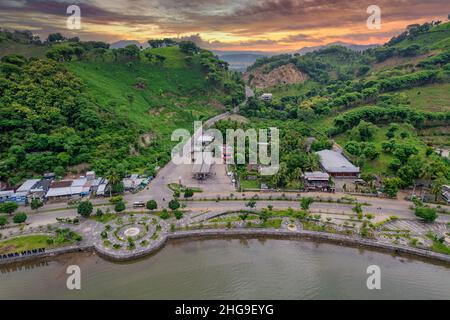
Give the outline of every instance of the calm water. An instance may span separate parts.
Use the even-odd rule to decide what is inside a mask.
[[[44,262],[37,262],[0,269],[0,299],[29,299],[33,298],[54,299],[92,298],[165,299],[342,299],[350,298],[363,299],[377,298],[390,299],[450,299],[450,268],[413,259],[394,257],[389,254],[309,241],[296,241],[269,239],[214,239],[210,240],[170,242],[162,251],[145,259],[131,263],[111,263],[93,254],[73,254],[61,256]],[[82,291],[75,292],[66,290],[66,267],[75,264],[79,265],[82,271]],[[380,266],[382,274],[381,289],[369,291],[366,287],[366,267],[373,264]]]

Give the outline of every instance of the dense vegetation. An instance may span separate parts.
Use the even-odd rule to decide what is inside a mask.
[[[159,47],[143,50],[133,45],[118,49],[109,49],[109,44],[101,42],[81,42],[78,38],[66,39],[60,34],[50,35],[46,41],[42,41],[28,32],[11,32],[3,30],[0,34],[0,122],[0,180],[15,186],[25,178],[53,171],[59,176],[63,176],[69,171],[78,172],[91,168],[101,174],[121,176],[128,172],[154,173],[155,167],[164,165],[170,158],[170,133],[178,127],[189,128],[194,120],[201,120],[238,105],[243,99],[243,85],[240,75],[228,71],[227,63],[219,60],[210,52],[199,48],[192,42],[172,43],[167,47]],[[5,54],[10,52],[14,47],[18,53],[31,52],[37,55]]]
[[[335,46],[303,55],[282,55],[259,59],[248,71],[259,69],[266,72],[285,64],[291,63],[300,71],[309,75],[309,80],[301,84],[281,85],[263,90],[274,94],[272,101],[263,101],[258,98],[260,91],[241,109],[241,113],[256,122],[263,120],[270,123],[277,120],[288,121],[289,127],[281,125],[281,129],[290,130],[294,127],[303,128],[300,140],[303,144],[306,137],[311,136],[319,140],[311,147],[313,151],[330,148],[332,139],[340,144],[349,158],[363,169],[363,179],[373,181],[376,175],[383,182],[386,193],[411,186],[419,179],[435,185],[434,192],[439,193],[440,186],[450,181],[450,164],[448,159],[438,155],[432,148],[449,145],[448,130],[450,122],[450,23],[433,22],[420,25],[412,25],[403,33],[382,46],[361,52],[356,52],[339,46]],[[297,154],[308,154],[306,146],[299,149],[286,150],[282,158],[285,167],[289,157],[305,157]],[[288,183],[294,181],[298,174],[293,172],[293,168],[287,165],[289,174],[296,177],[286,179]],[[299,165],[302,171],[307,169]]]

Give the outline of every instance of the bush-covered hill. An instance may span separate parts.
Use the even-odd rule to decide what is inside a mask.
[[[134,171],[152,173],[155,167],[163,165],[168,161],[173,144],[170,140],[171,132],[177,128],[189,128],[193,121],[208,118],[240,103],[243,99],[243,84],[239,75],[229,72],[226,64],[207,51],[199,49],[190,42],[168,47],[142,50],[133,45],[123,49],[109,49],[109,45],[99,42],[81,42],[77,39],[41,43],[29,33],[14,33],[2,31],[0,35],[0,53],[9,53],[1,57],[0,70],[0,179],[14,186],[26,177],[42,175],[46,171],[55,171],[59,175],[63,175],[68,171],[90,168],[103,175],[112,170],[121,174]],[[13,46],[27,52],[27,59],[20,54],[10,54]]]
[[[329,139],[339,143],[352,161],[363,168],[364,177],[374,174],[383,179],[396,177],[401,180],[393,180],[399,188],[411,186],[418,180],[448,182],[450,178],[450,164],[448,159],[438,155],[433,149],[448,148],[450,141],[449,131],[450,125],[450,22],[444,23],[435,22],[409,26],[407,30],[384,45],[360,53],[336,46],[303,55],[283,55],[260,59],[247,72],[258,70],[266,73],[285,64],[294,64],[299,71],[307,74],[310,78],[306,82],[289,85],[279,85],[263,91],[273,93],[274,98],[269,102],[254,98],[249,100],[245,108],[241,108],[242,114],[253,119],[279,120],[297,121],[299,127],[310,128],[304,132],[320,140]],[[329,148],[332,144],[322,143],[322,147]]]

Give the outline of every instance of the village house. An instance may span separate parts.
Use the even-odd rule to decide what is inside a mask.
[[[262,99],[260,100],[267,101],[271,101],[273,97],[274,96],[270,93],[263,93],[260,98]]]
[[[445,202],[446,200],[447,204],[450,204],[450,185],[444,185],[442,189],[442,196]]]
[[[323,150],[316,152],[320,158],[320,164],[323,170],[333,177],[346,178],[358,178],[360,173],[360,168],[355,166],[341,153],[335,151],[329,150]]]
[[[76,199],[81,198],[81,194],[83,191],[83,186],[79,182],[73,185],[74,181],[72,180],[64,180],[60,181],[54,181],[52,182],[48,191],[45,198],[49,201],[63,201],[71,199]]]
[[[306,190],[311,191],[333,191],[333,189],[330,184],[330,175],[327,173],[319,171],[315,171],[313,172],[307,172],[302,175],[302,177],[304,184]]]

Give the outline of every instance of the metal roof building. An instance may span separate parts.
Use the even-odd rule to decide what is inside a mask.
[[[320,162],[321,166],[326,172],[335,177],[358,177],[360,172],[360,168],[355,166],[343,155],[341,153],[330,150],[323,150],[316,152],[320,158]]]
[[[27,193],[31,190],[32,190],[35,185],[41,180],[39,179],[29,179],[31,180],[27,180],[15,191],[18,192],[27,192]]]

